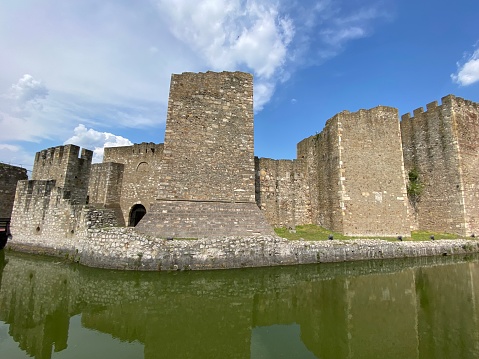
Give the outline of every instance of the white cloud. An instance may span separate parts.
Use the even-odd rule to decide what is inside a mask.
[[[295,34],[293,21],[286,14],[282,14],[277,3],[268,1],[194,0],[184,0],[173,3],[166,0],[156,0],[159,12],[176,38],[189,47],[202,57],[206,66],[218,71],[229,70],[241,70],[252,71],[255,76],[255,111],[260,110],[273,94],[276,82],[283,76],[288,58],[288,48]]]
[[[350,41],[370,34],[373,20],[386,17],[375,4],[358,9],[335,0],[296,1],[274,0],[139,0],[134,3],[114,0],[73,0],[61,2],[54,0],[22,0],[22,7],[14,1],[0,1],[0,43],[2,47],[0,60],[0,76],[0,141],[6,143],[17,141],[49,141],[48,146],[71,136],[70,129],[82,125],[120,135],[130,129],[154,129],[160,137],[166,114],[170,74],[185,72],[237,70],[252,72],[254,76],[254,103],[256,112],[260,111],[271,99],[278,84],[287,80],[298,66],[315,65],[337,54]],[[154,137],[145,140],[159,142],[161,138]]]
[[[45,100],[50,92],[41,80],[37,80],[31,75],[25,74],[15,83],[11,86],[5,94],[0,94],[0,127],[3,131],[0,131],[0,141],[5,141],[26,140],[33,141],[41,137],[48,137],[47,132],[52,131],[40,121],[35,120],[42,116]]]
[[[74,135],[65,141],[64,144],[74,144],[83,148],[93,150],[93,162],[95,163],[102,162],[104,150],[105,147],[110,147],[129,146],[134,144],[126,138],[106,132],[100,132],[87,127],[80,123],[74,130]]]
[[[16,101],[20,107],[24,108],[30,104],[34,104],[34,107],[38,108],[39,105],[41,110],[40,100],[46,98],[48,94],[48,90],[41,80],[39,81],[33,78],[33,76],[29,74],[24,74],[18,81],[17,83],[12,85],[10,91],[6,96]]]
[[[479,48],[471,55],[465,55],[463,63],[457,63],[458,69],[455,74],[451,74],[451,77],[454,82],[462,86],[466,86],[470,85],[479,81]]]

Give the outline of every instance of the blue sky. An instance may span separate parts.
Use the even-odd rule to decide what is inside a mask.
[[[295,158],[297,142],[322,130],[326,120],[343,110],[354,111],[379,105],[397,107],[401,115],[451,93],[479,103],[479,0],[442,1],[418,0],[322,0],[318,1],[266,0],[138,0],[134,2],[123,0],[40,0],[2,0],[0,7],[0,162],[22,165],[30,170],[35,151],[67,143],[72,143],[94,150],[96,161],[100,161],[103,147],[143,142],[163,142],[170,77],[172,73],[235,70],[252,72],[255,79],[255,154],[260,157]]]

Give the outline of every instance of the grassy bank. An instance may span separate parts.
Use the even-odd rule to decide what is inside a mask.
[[[292,230],[285,227],[281,227],[275,228],[276,235],[291,240],[298,240],[300,239],[313,241],[328,240],[331,235],[335,239],[342,240],[362,238],[369,238],[367,237],[353,237],[345,236],[339,233],[333,232],[317,225],[301,225]],[[442,233],[425,231],[413,231],[410,237],[403,238],[403,240],[412,241],[430,241],[433,235],[435,240],[446,239],[454,239],[465,238],[455,234]],[[385,237],[368,237],[392,241],[397,241],[397,238]]]

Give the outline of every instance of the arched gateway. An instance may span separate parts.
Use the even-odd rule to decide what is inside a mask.
[[[129,226],[133,227],[137,225],[146,213],[146,209],[143,205],[139,204],[135,204],[132,208],[130,212],[129,221]]]

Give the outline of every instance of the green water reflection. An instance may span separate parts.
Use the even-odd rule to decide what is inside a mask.
[[[90,269],[47,259],[41,259],[0,251],[0,357],[9,359],[33,357],[41,359],[60,358],[341,358],[479,358],[478,312],[479,262],[477,258],[434,258],[403,261],[387,261],[206,272],[134,273]]]

